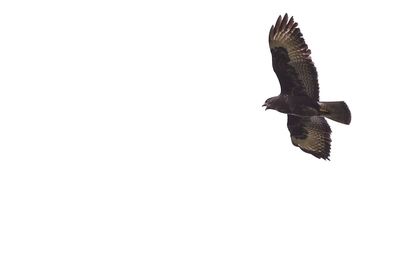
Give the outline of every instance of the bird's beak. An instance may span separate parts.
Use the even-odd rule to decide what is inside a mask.
[[[266,111],[268,108],[267,104],[265,103],[261,106],[266,108],[265,109]]]

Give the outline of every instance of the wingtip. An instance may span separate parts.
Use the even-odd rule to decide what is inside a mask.
[[[280,31],[284,30],[286,26],[288,21],[288,17],[287,12],[284,16],[279,29]]]
[[[274,33],[280,32],[285,30],[286,31],[293,31],[298,25],[295,21],[293,16],[291,16],[289,17],[288,13],[286,13],[282,16],[281,14],[277,19],[275,25],[273,25],[273,26]]]
[[[279,29],[282,21],[282,17],[280,14],[275,24],[275,28],[278,29]]]
[[[272,40],[273,36],[274,25],[272,25],[269,32],[269,40]]]
[[[287,28],[288,28],[289,31],[291,31],[294,24],[295,24],[293,16],[292,16],[289,21],[288,24]]]

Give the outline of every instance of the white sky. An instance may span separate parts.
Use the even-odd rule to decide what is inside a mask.
[[[400,266],[400,200],[398,124],[399,29],[398,8],[395,1],[220,1],[79,1],[2,1],[0,7],[0,266],[219,266],[305,266],[309,267]],[[264,111],[261,107],[266,98],[279,94],[280,87],[272,68],[267,39],[268,30],[279,15],[286,12],[295,17],[311,50],[319,74],[322,100],[345,100],[351,109],[354,120],[350,126],[329,122],[333,131],[331,161],[319,160],[292,146],[286,126],[286,116],[273,111]]]

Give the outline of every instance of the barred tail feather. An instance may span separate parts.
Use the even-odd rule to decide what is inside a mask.
[[[334,102],[320,102],[320,112],[321,110],[323,116],[332,120],[345,124],[350,124],[351,120],[351,113],[347,105],[344,101],[338,101]]]

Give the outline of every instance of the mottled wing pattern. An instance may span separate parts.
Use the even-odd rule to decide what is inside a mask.
[[[271,27],[269,35],[269,43],[272,55],[273,63],[273,68],[279,79],[281,86],[282,93],[297,95],[301,95],[305,94],[315,100],[319,101],[319,88],[317,71],[311,58],[311,52],[304,40],[297,23],[294,20],[292,16],[289,21],[287,13],[283,18],[280,15],[275,25]]]
[[[299,117],[291,115],[288,115],[288,120],[287,125],[290,132],[293,145],[297,146],[304,151],[313,155],[318,158],[329,159],[331,143],[331,137],[330,139],[331,130],[325,118],[321,117]]]

